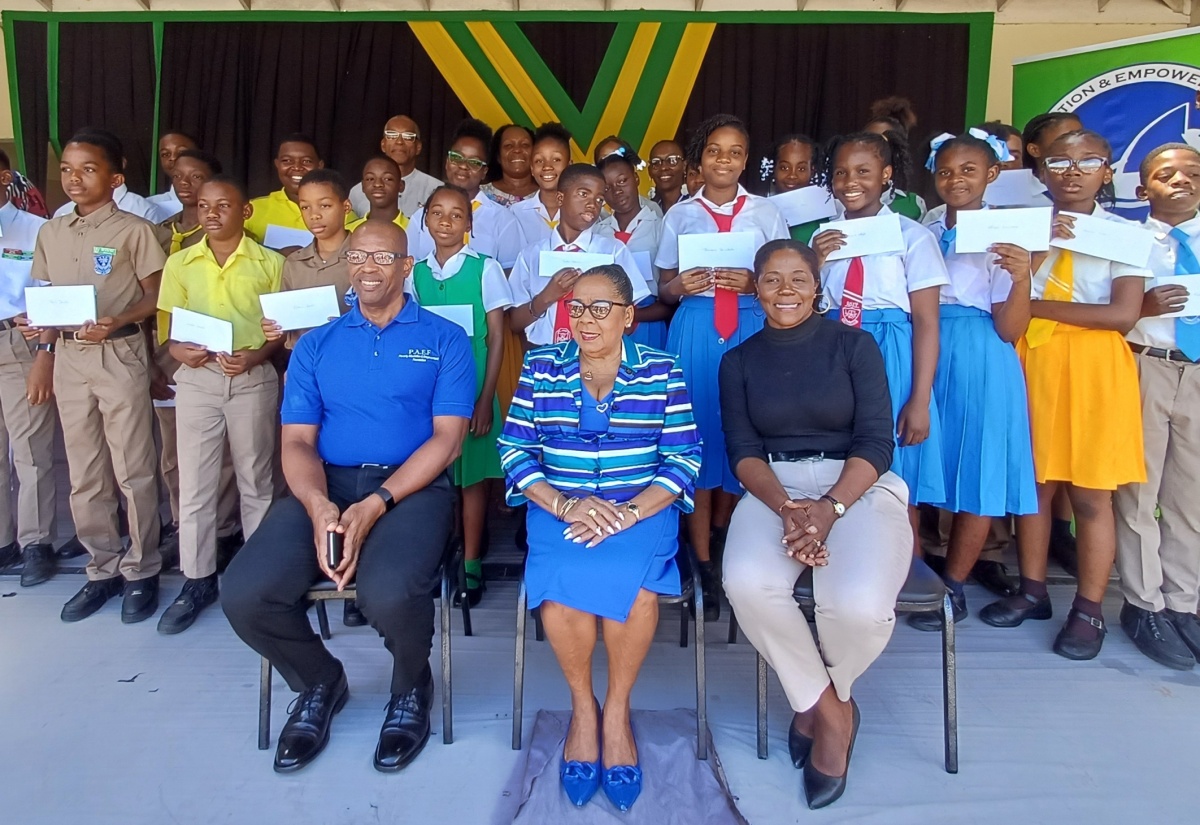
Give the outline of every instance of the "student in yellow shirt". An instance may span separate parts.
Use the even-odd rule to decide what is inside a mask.
[[[298,193],[301,180],[307,173],[325,166],[313,139],[301,134],[290,134],[278,141],[273,162],[282,188],[267,195],[253,199],[250,204],[254,210],[245,223],[245,232],[260,244],[264,242],[267,230],[270,225],[302,230],[306,228],[298,206]]]
[[[347,230],[352,231],[368,220],[383,220],[390,221],[407,230],[409,223],[408,217],[401,212],[398,202],[402,184],[402,174],[399,165],[388,155],[378,155],[368,160],[363,169],[361,185],[363,193],[370,203],[370,209],[366,217],[356,219],[346,225]]]
[[[172,338],[171,353],[181,365],[176,374],[177,443],[180,483],[180,561],[186,580],[180,595],[161,616],[158,632],[170,635],[188,629],[205,607],[217,601],[217,505],[220,470],[226,437],[230,445],[241,504],[241,523],[248,540],[262,521],[273,498],[273,458],[276,446],[279,378],[269,358],[280,345],[265,341],[259,295],[279,291],[284,258],[247,237],[243,227],[254,211],[240,182],[218,175],[201,187],[197,205],[206,236],[200,243],[171,256],[164,269],[157,307],[170,313],[181,307],[230,322],[233,328],[232,353],[214,353],[200,345]]]

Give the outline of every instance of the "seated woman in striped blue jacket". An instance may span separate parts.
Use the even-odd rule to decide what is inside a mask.
[[[559,770],[563,787],[574,804],[583,806],[601,786],[617,808],[628,810],[641,790],[641,772],[629,717],[631,692],[658,622],[657,594],[680,594],[680,575],[675,560],[679,511],[690,512],[701,452],[689,396],[675,357],[624,338],[635,317],[630,278],[620,266],[605,264],[582,273],[559,309],[569,318],[572,341],[532,350],[527,357],[499,444],[508,485],[507,500],[512,506],[528,501],[528,554],[525,575],[530,607],[540,607],[545,630],[571,691],[573,713]],[[603,712],[594,696],[590,664],[597,637],[596,617],[601,617],[609,667],[608,689]]]

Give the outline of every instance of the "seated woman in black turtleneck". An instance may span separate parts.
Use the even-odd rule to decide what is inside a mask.
[[[730,465],[748,492],[737,505],[730,525],[723,571],[725,591],[746,636],[776,670],[795,714],[788,738],[794,765],[804,768],[804,788],[810,808],[825,807],[842,794],[859,719],[858,707],[851,698],[851,685],[883,651],[894,628],[894,605],[911,563],[912,534],[907,515],[907,486],[890,468],[894,446],[892,413],[882,355],[869,333],[824,318],[814,311],[820,296],[818,260],[811,248],[790,239],[764,244],[754,260],[758,297],[768,319],[764,329],[724,355],[719,374],[722,419]],[[819,648],[792,597],[793,586],[805,566],[813,567]]]

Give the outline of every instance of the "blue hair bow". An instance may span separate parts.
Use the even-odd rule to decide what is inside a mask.
[[[1012,155],[1006,142],[996,136],[977,128],[968,129],[968,135],[984,142],[990,147],[1000,162],[1006,162],[1012,160]],[[937,155],[944,144],[957,137],[949,133],[943,133],[930,141],[931,151],[925,165],[926,169],[932,173],[935,169]]]

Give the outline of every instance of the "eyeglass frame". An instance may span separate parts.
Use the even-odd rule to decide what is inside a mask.
[[[571,299],[564,302],[569,317],[575,319],[582,318],[586,310],[596,321],[603,321],[610,315],[614,307],[620,306],[624,307],[635,306],[631,303],[602,299],[586,304],[578,299]],[[597,308],[603,309],[606,305],[608,309],[601,314],[597,314]]]
[[[1087,175],[1096,174],[1111,165],[1108,159],[1096,157],[1088,157],[1077,160],[1063,156],[1046,157],[1043,161],[1043,166],[1047,171],[1057,175],[1064,175],[1073,168],[1081,174]],[[1100,165],[1093,169],[1085,169],[1080,163],[1098,161]],[[1065,163],[1066,165],[1056,168],[1050,165],[1052,161],[1058,163]]]
[[[381,250],[370,252],[363,250],[351,249],[345,251],[343,254],[348,264],[361,265],[366,263],[368,259],[372,260],[377,266],[389,266],[393,265],[398,261],[411,256],[406,253],[385,250]],[[392,256],[391,260],[386,262],[381,261],[375,256],[379,255]],[[362,260],[358,261],[352,260],[351,255],[363,255]]]
[[[392,140],[402,140],[407,143],[413,143],[421,139],[418,132],[403,132],[391,130],[384,130],[383,135],[385,139]]]
[[[649,165],[653,167],[665,164],[673,168],[685,163],[686,159],[683,155],[671,155],[649,159]]]
[[[489,165],[487,161],[477,158],[471,158],[467,157],[461,153],[453,150],[448,150],[446,154],[447,162],[459,166],[465,165],[476,171],[484,169]]]

